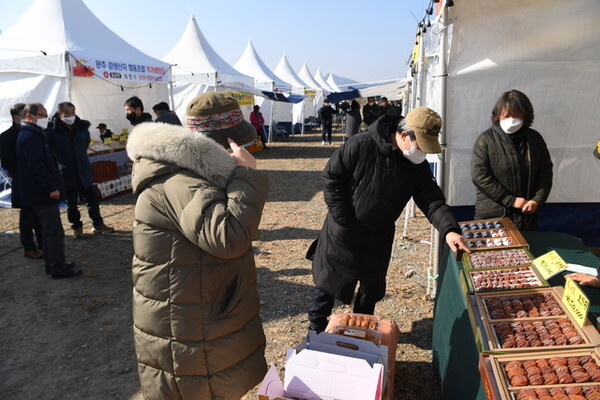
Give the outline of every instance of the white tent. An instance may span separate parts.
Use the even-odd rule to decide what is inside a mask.
[[[203,35],[194,17],[192,15],[180,39],[168,54],[163,57],[163,61],[167,62],[173,65],[172,71],[173,75],[173,107],[180,117],[184,116],[187,104],[198,94],[213,90],[224,91],[229,91],[236,88],[254,88],[254,78],[240,73],[219,56]],[[251,110],[251,104],[241,101],[242,109],[247,116]]]
[[[324,91],[329,92],[336,92],[336,90],[332,88],[328,85],[321,72],[320,68],[318,68],[314,76],[314,79]]]
[[[234,65],[235,69],[244,74],[254,78],[254,88],[274,92],[291,92],[291,86],[280,79],[270,70],[258,55],[251,41],[249,41],[242,55],[236,64]],[[288,123],[291,130],[292,114],[292,104],[267,100],[261,97],[255,96],[255,102],[261,106],[261,111],[265,119],[267,128],[275,124],[274,122]],[[269,137],[272,138],[272,133],[269,128]]]
[[[316,116],[316,110],[317,110],[323,105],[324,92],[320,85],[315,80],[308,66],[305,61],[298,75],[310,88],[314,90],[314,95],[313,102],[314,107]],[[311,96],[313,93],[310,92]]]
[[[142,99],[149,110],[155,103],[169,100],[168,86],[171,78],[169,65],[145,54],[129,44],[108,28],[89,10],[81,0],[36,0],[20,19],[0,37],[0,129],[4,129],[12,122],[8,111],[13,104],[19,102],[42,102],[51,114],[59,102],[66,101],[74,102],[79,116],[94,123],[104,122],[115,132],[131,127],[125,116],[123,108],[124,101],[135,94]]]
[[[303,124],[306,117],[315,115],[314,98],[314,90],[305,90],[310,87],[297,75],[291,66],[287,58],[284,53],[273,73],[282,80],[292,86],[292,93],[306,96],[302,102],[293,105],[293,109],[292,124],[302,124],[302,133],[303,131]]]
[[[600,2],[593,0],[570,2],[559,0],[532,0],[525,2],[518,0],[481,0],[476,2],[456,1],[453,7],[445,8],[434,29],[427,30],[415,87],[415,96],[421,98],[423,104],[440,111],[444,119],[445,156],[443,182],[451,206],[473,206],[475,199],[475,189],[470,176],[470,164],[473,145],[479,133],[489,127],[491,111],[498,97],[507,90],[516,89],[526,93],[535,108],[535,118],[532,128],[539,131],[547,143],[553,162],[554,181],[547,206],[543,210],[540,228],[569,232],[583,238],[588,245],[600,246],[600,184],[600,162],[591,154],[599,137],[600,113]]]
[[[326,81],[327,85],[331,88],[332,88],[334,92],[342,92],[348,90],[348,88],[346,87],[342,89],[338,84],[335,80],[333,73],[330,73],[327,78]]]

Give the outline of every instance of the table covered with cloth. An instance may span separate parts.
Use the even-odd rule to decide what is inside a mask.
[[[478,367],[479,347],[476,341],[481,339],[474,334],[472,323],[473,316],[469,312],[467,305],[469,300],[467,290],[461,278],[462,262],[456,260],[455,254],[450,252],[447,245],[444,250],[437,283],[437,293],[434,311],[433,336],[432,341],[434,371],[439,379],[443,399],[484,400],[485,396],[479,374]],[[569,234],[553,232],[522,232],[534,257],[538,257],[554,249],[565,262],[596,268],[600,262],[598,258],[588,250],[581,240]],[[590,312],[600,313],[600,289],[586,287],[582,288],[591,301]],[[566,272],[552,278],[548,281],[551,286],[564,286],[564,276]]]

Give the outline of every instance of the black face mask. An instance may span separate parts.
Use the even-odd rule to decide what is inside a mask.
[[[136,116],[135,112],[131,112],[133,113],[127,113],[126,115],[126,119],[131,122],[136,120]]]

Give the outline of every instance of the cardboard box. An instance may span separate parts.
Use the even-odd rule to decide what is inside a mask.
[[[287,353],[284,382],[282,385],[274,366],[269,370],[258,391],[259,399],[264,400],[270,400],[296,398],[312,400],[380,400],[382,397],[388,353],[388,346],[378,346],[371,342],[327,333],[316,334],[311,331],[306,340],[295,349],[289,349]]]

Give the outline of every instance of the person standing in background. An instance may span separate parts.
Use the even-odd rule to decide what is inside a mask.
[[[102,142],[105,139],[112,139],[113,132],[109,129],[107,129],[107,125],[103,123],[100,123],[96,128],[98,129],[100,133],[100,138]]]
[[[20,240],[24,250],[24,256],[33,259],[43,259],[43,254],[37,249],[42,249],[43,244],[41,223],[37,217],[33,208],[29,206],[21,206],[19,200],[19,190],[16,145],[19,132],[21,128],[21,122],[24,118],[24,111],[26,104],[22,103],[17,103],[12,106],[10,112],[13,123],[10,128],[0,134],[0,162],[2,166],[12,178],[11,189],[11,202],[12,208],[19,208],[19,222]],[[34,241],[34,232],[37,243],[37,247]]]
[[[99,200],[93,185],[92,168],[87,154],[87,150],[90,142],[89,121],[80,119],[76,114],[74,105],[68,101],[58,104],[58,110],[53,117],[46,132],[47,143],[56,155],[65,187],[67,207],[67,215],[73,231],[73,237],[77,239],[83,237],[83,225],[78,207],[80,198],[84,200],[88,210],[88,214],[93,224],[92,233],[98,234],[114,232],[114,228],[105,225],[100,213]]]
[[[130,121],[131,125],[135,126],[141,123],[148,122],[152,122],[152,116],[148,113],[144,112],[144,106],[142,101],[136,96],[132,96],[124,102],[124,107],[126,115],[126,120]]]
[[[331,145],[333,144],[332,137],[332,133],[333,115],[336,114],[336,110],[331,107],[328,99],[325,99],[321,108],[316,112],[321,122],[322,126],[322,145],[328,144]]]
[[[354,98],[350,104],[349,108],[346,112],[346,125],[345,130],[344,141],[345,141],[356,134],[360,131],[360,126],[362,122],[360,111],[360,105]]]
[[[525,94],[515,89],[501,94],[492,111],[492,125],[478,137],[474,145],[471,166],[472,180],[476,188],[475,219],[509,217],[520,230],[536,230],[540,209],[548,198],[552,185],[553,175],[551,158],[546,144],[539,132],[530,128],[534,119],[534,112],[532,104]]]
[[[180,120],[175,112],[171,111],[169,105],[165,102],[161,102],[153,106],[153,110],[157,117],[154,122],[159,122],[182,126],[182,124]]]
[[[371,125],[374,121],[378,119],[381,114],[379,107],[376,103],[374,97],[367,97],[367,103],[363,107],[363,121],[367,126]]]
[[[43,237],[43,247],[46,274],[51,275],[52,279],[69,278],[81,275],[82,271],[75,268],[74,264],[65,262],[64,243],[64,232],[60,215],[59,204],[64,192],[62,180],[55,156],[46,143],[44,132],[48,124],[48,114],[44,106],[39,103],[31,103],[26,105],[24,112],[25,117],[21,124],[21,130],[18,135],[16,148],[19,185],[19,198],[22,206],[31,206],[34,210],[42,225]]]
[[[270,149],[267,145],[267,140],[265,131],[264,127],[265,121],[263,116],[260,110],[260,106],[254,104],[253,111],[250,115],[250,121],[252,125],[256,130],[261,139],[262,144],[264,149]]]

